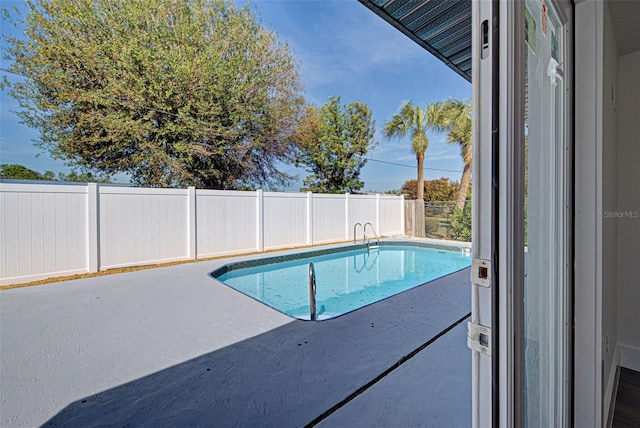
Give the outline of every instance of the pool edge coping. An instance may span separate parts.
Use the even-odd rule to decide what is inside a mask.
[[[355,249],[362,249],[367,247],[368,243],[352,243],[350,244],[333,246],[326,248],[284,254],[276,256],[264,257],[231,262],[209,272],[207,276],[220,284],[257,302],[289,318],[294,322],[321,322],[334,320],[353,313],[362,308],[378,304],[416,288],[424,286],[470,268],[471,266],[460,268],[445,275],[417,285],[401,292],[367,304],[361,307],[331,317],[314,320],[296,317],[268,304],[221,281],[218,277],[235,270],[280,262],[351,251]],[[403,239],[397,240],[384,239],[379,241],[379,246],[409,246],[439,250],[452,251],[467,249],[472,250],[466,243],[456,244],[446,244]],[[232,265],[232,269],[227,268]]]
[[[326,248],[303,251],[273,256],[255,258],[230,262],[208,273],[209,277],[221,282],[218,278],[227,273],[236,270],[251,267],[261,266],[269,264],[325,255],[366,248],[368,243],[352,243],[344,245],[334,246]],[[379,247],[388,246],[410,246],[440,250],[450,251],[461,250],[469,246],[462,243],[459,245],[410,240],[391,240],[383,239],[379,241]]]

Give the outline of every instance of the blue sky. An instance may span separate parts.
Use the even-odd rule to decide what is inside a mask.
[[[375,136],[378,146],[369,158],[407,165],[411,167],[397,166],[371,161],[363,168],[361,177],[365,183],[365,190],[384,191],[398,188],[407,180],[416,179],[415,158],[411,151],[409,139],[389,141],[380,132],[385,123],[405,100],[411,100],[417,104],[424,105],[451,97],[466,99],[471,98],[471,85],[427,52],[355,0],[248,0],[249,5],[260,15],[262,23],[276,32],[280,41],[288,43],[297,60],[307,102],[320,105],[328,100],[330,96],[340,96],[343,103],[357,100],[367,104],[372,111],[378,131]],[[18,123],[18,119],[11,111],[19,108],[16,102],[3,91],[0,96],[0,163],[19,163],[36,170],[69,171],[63,161],[55,161],[32,144],[38,133]],[[430,144],[426,153],[425,179],[444,177],[459,180],[463,168],[457,147],[446,143],[444,135],[429,134]],[[299,180],[285,190],[298,190],[307,172],[286,167],[285,171],[299,175]],[[236,0],[236,4],[244,6],[247,0]],[[3,23],[2,32],[13,31]],[[9,3],[18,4],[22,2],[3,2],[3,7]],[[4,59],[1,67],[7,68]]]

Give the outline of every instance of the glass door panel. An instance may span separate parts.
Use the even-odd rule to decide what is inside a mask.
[[[563,25],[552,3],[538,0],[526,0],[524,15],[525,42],[524,51],[525,96],[524,133],[524,294],[524,350],[524,386],[523,405],[525,427],[562,426],[564,415],[564,379],[566,368],[563,363],[565,352],[565,277],[564,273],[565,221],[564,128],[565,124],[564,39]]]

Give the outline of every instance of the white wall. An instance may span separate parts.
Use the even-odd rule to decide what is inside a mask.
[[[617,107],[618,113],[618,197],[617,210],[623,213],[623,217],[617,219],[617,241],[618,306],[617,311],[618,341],[621,353],[620,365],[640,371],[640,162],[640,50],[618,58],[618,76],[619,86]]]
[[[574,425],[580,427],[603,426],[602,316],[602,136],[602,97],[603,93],[602,78],[603,50],[603,1],[583,1],[575,5],[575,131],[574,246],[575,250],[574,259],[574,373],[580,375],[574,377]]]
[[[606,213],[616,212],[618,208],[617,193],[618,182],[617,178],[618,162],[618,119],[616,106],[618,89],[618,54],[612,22],[608,4],[604,3],[603,36],[602,101],[602,185],[602,210],[599,214],[602,218],[602,295],[601,299],[602,309],[602,335],[601,352],[603,364],[604,398],[603,419],[608,417],[610,401],[615,382],[615,375],[619,359],[616,350],[618,333],[617,328],[617,237],[617,220]]]
[[[351,240],[353,224],[370,222],[381,236],[403,234],[403,197],[371,195],[316,195],[309,193],[247,192],[186,189],[135,188],[93,184],[81,185],[0,183],[0,284],[20,283],[50,277],[130,266],[165,262]]]
[[[606,422],[613,389],[616,364],[640,370],[640,335],[638,331],[640,300],[639,280],[640,218],[640,194],[637,186],[640,181],[640,81],[640,56],[637,51],[619,58],[608,2],[584,1],[576,4],[576,67],[575,238],[575,302],[574,372],[580,374],[574,378],[575,426],[600,426]]]

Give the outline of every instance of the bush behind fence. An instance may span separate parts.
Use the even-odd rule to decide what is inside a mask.
[[[467,242],[471,240],[471,200],[467,200],[463,211],[456,212],[456,207],[457,201],[425,201],[424,206],[425,236],[430,238],[441,239],[451,239],[465,241]]]

